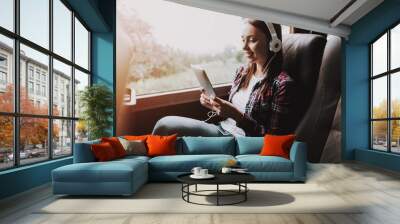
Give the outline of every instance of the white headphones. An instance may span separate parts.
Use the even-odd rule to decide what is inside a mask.
[[[275,53],[279,52],[280,51],[282,47],[282,43],[279,39],[272,23],[267,22],[266,24],[270,32],[271,36],[271,40],[269,44],[269,50]]]

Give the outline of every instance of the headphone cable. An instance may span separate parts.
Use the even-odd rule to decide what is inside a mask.
[[[208,118],[202,121],[206,122],[209,121],[209,120],[217,115],[217,112],[210,110],[212,111],[208,111],[207,114]]]

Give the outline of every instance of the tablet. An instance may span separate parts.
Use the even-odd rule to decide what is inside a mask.
[[[215,98],[216,96],[215,92],[209,79],[204,69],[200,68],[202,67],[192,65],[191,67],[195,74],[197,79],[200,84],[200,85],[204,90],[206,95],[210,97],[211,98]]]

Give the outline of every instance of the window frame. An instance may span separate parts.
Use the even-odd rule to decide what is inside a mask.
[[[92,31],[83,20],[72,8],[65,0],[59,0],[67,9],[71,11],[71,16],[70,20],[72,29],[70,34],[71,36],[71,59],[68,59],[54,52],[53,45],[53,23],[54,19],[53,14],[53,0],[48,0],[49,4],[49,45],[48,49],[27,39],[20,35],[20,0],[13,0],[14,19],[14,30],[12,31],[0,26],[0,34],[13,40],[12,71],[14,86],[13,112],[0,112],[0,116],[5,117],[11,117],[13,120],[13,153],[14,157],[13,166],[0,168],[0,172],[26,166],[28,166],[56,159],[60,159],[73,156],[75,137],[75,124],[80,118],[74,116],[74,108],[72,108],[72,113],[68,116],[59,116],[53,115],[53,65],[53,58],[71,67],[71,83],[73,84],[75,79],[75,68],[89,76],[89,81],[88,86],[92,85],[91,51],[92,47],[91,39],[92,35]],[[20,89],[21,85],[20,74],[21,66],[20,45],[22,44],[48,56],[49,61],[47,75],[48,82],[45,86],[45,93],[48,98],[48,111],[46,115],[21,113],[20,108]],[[20,151],[20,118],[46,118],[48,123],[47,147],[48,155],[38,162],[34,162],[21,164]],[[57,120],[62,120],[71,121],[72,128],[71,137],[71,154],[60,156],[53,156],[54,148],[52,143],[53,141],[53,122]],[[83,68],[75,63],[75,29],[74,22],[75,18],[81,23],[88,32],[88,69]],[[33,67],[33,79],[31,79],[29,71],[31,67],[27,62],[26,75],[26,82],[33,81],[35,89],[36,82],[42,84],[41,74],[42,70],[39,74],[39,80],[36,80],[36,74],[37,70]],[[71,88],[72,96],[72,106],[75,102],[75,93],[74,84]],[[42,93],[36,96],[43,97]]]
[[[391,125],[392,121],[400,121],[400,117],[393,117],[392,112],[391,103],[392,105],[391,94],[392,87],[391,83],[392,75],[394,75],[400,71],[400,67],[391,69],[391,30],[397,26],[400,25],[400,21],[397,21],[380,34],[368,44],[369,50],[369,100],[369,138],[369,149],[375,151],[384,152],[394,154],[400,154],[400,152],[392,152],[392,129]],[[387,95],[387,103],[386,107],[387,112],[385,118],[373,118],[373,81],[377,79],[382,77],[386,77]],[[374,75],[373,72],[373,44],[386,34],[387,36],[387,64],[386,71],[382,73]],[[387,134],[386,143],[386,151],[381,150],[374,148],[373,123],[373,122],[377,121],[386,121],[386,136]]]

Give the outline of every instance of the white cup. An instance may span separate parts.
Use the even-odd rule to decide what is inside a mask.
[[[222,167],[222,168],[221,172],[224,173],[229,173],[233,170],[231,168],[227,167]]]
[[[207,176],[208,174],[208,169],[201,169],[200,172],[200,176]]]
[[[200,173],[202,169],[202,167],[194,167],[195,168],[192,168],[191,172],[195,175],[197,175],[198,176],[202,174]]]

